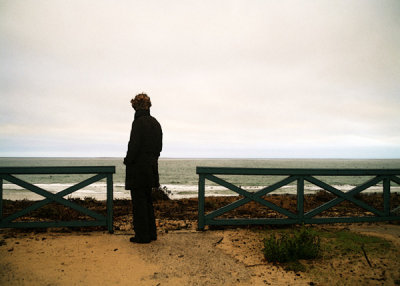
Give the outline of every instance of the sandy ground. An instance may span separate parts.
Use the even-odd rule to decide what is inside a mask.
[[[187,230],[181,231],[173,231],[160,235],[158,240],[146,245],[133,244],[128,241],[131,235],[124,232],[112,234],[105,232],[71,233],[14,233],[10,236],[8,231],[2,232],[3,244],[0,248],[0,285],[269,285],[310,285],[306,281],[302,281],[293,273],[288,273],[272,265],[266,266],[259,248],[260,240],[258,235],[247,230],[239,230],[211,231],[199,232]],[[259,245],[252,245],[252,251],[248,252],[244,256],[240,250],[243,236]]]
[[[320,283],[303,274],[288,272],[263,260],[262,249],[262,231],[243,229],[210,230],[202,232],[187,229],[160,233],[158,241],[143,245],[130,243],[129,238],[133,234],[128,231],[119,231],[114,234],[100,231],[90,232],[75,232],[67,233],[51,231],[35,233],[7,230],[0,230],[0,285],[329,285],[329,283]],[[378,224],[376,225],[362,225],[350,226],[352,230],[383,237],[392,241],[400,248],[400,225]],[[382,283],[377,280],[362,285],[396,285],[393,278]],[[372,271],[366,268],[367,273]],[[340,277],[331,277],[337,280]],[[361,266],[366,264],[361,261]]]

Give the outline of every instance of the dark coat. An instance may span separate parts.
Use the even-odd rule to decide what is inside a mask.
[[[159,187],[158,160],[162,147],[162,130],[160,124],[154,117],[150,116],[150,112],[147,110],[138,110],[135,114],[135,118],[133,122],[129,141],[127,154],[124,160],[126,167],[125,189],[130,190],[136,188]]]

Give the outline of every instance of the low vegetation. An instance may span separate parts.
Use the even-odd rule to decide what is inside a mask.
[[[358,257],[363,260],[368,265],[372,267],[369,256],[382,255],[389,253],[393,246],[390,242],[384,239],[360,234],[344,229],[337,230],[307,227],[304,226],[299,229],[288,229],[268,231],[269,232],[264,240],[264,247],[263,251],[265,259],[269,262],[278,263],[282,265],[284,269],[298,272],[311,270],[313,263],[306,260],[325,261],[339,257]]]
[[[270,262],[275,262],[284,263],[284,267],[286,270],[301,271],[306,271],[305,266],[298,261],[301,259],[313,259],[319,256],[321,248],[319,235],[311,228],[302,227],[300,230],[292,230],[291,232],[273,233],[268,236],[264,239],[264,248],[263,250],[265,259]]]
[[[316,232],[309,228],[303,227],[299,230],[295,230],[290,233],[283,233],[279,235],[275,233],[269,235],[264,241],[264,256],[268,262],[285,262],[296,261],[300,259],[312,259],[318,257],[320,250],[320,239]]]

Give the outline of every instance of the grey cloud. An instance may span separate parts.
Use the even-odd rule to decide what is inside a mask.
[[[198,148],[207,157],[204,143],[213,155],[225,145],[233,146],[230,154],[246,157],[246,150],[265,148],[264,157],[285,145],[289,155],[296,144],[322,149],[336,138],[339,143],[337,156],[347,148],[364,145],[371,149],[375,143],[378,149],[400,143],[396,112],[399,108],[400,56],[400,22],[398,1],[232,1],[170,1],[163,3],[156,1],[124,1],[112,4],[106,1],[86,1],[78,4],[62,1],[25,1],[23,5],[18,2],[6,1],[0,12],[0,39],[1,43],[0,90],[4,102],[0,108],[0,137],[16,138],[30,127],[50,140],[81,138],[86,142],[94,138],[124,149],[133,114],[128,101],[138,92],[148,92],[153,101],[152,112],[163,124],[166,141],[165,156],[180,156],[179,150],[186,154]]]

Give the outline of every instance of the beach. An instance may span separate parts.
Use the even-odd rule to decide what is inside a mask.
[[[110,234],[103,228],[6,229],[0,229],[0,285],[209,285],[352,285],[356,282],[366,285],[397,285],[400,280],[400,224],[393,223],[336,224],[316,226],[326,229],[344,229],[382,237],[394,244],[396,251],[383,257],[371,256],[373,268],[370,268],[361,254],[327,259],[318,259],[310,264],[314,272],[307,273],[287,271],[280,265],[265,261],[262,251],[263,242],[266,232],[275,230],[276,226],[229,227],[206,227],[206,231],[197,231],[197,199],[186,199],[182,200],[159,200],[155,202],[156,221],[158,229],[158,240],[146,245],[129,243],[129,238],[134,235],[130,210],[130,201],[118,200],[114,202],[114,234]],[[229,215],[242,217],[250,216],[257,217],[264,212],[250,205]],[[212,209],[236,199],[231,197],[217,197],[206,199],[206,209]],[[290,209],[295,202],[291,195],[270,197],[277,205],[281,205]],[[81,200],[82,205],[99,211],[104,207],[104,202]],[[5,212],[21,206],[22,202],[8,202],[5,206]],[[332,211],[332,215],[344,215],[347,208],[339,206]],[[306,198],[310,203],[310,207],[324,199],[320,197]],[[314,275],[317,270],[321,272],[321,277]],[[288,228],[295,228],[300,226],[288,226]],[[370,197],[371,202],[377,198]]]

